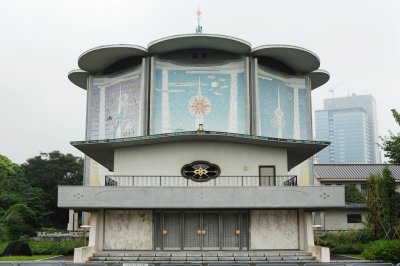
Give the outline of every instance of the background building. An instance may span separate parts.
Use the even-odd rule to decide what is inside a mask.
[[[318,153],[317,157],[318,163],[380,163],[381,161],[379,148],[377,147],[378,137],[376,106],[375,100],[372,95],[363,95],[357,96],[353,94],[352,96],[324,99],[324,110],[318,110],[315,112],[316,134],[316,139],[321,140],[330,141],[332,145]]]

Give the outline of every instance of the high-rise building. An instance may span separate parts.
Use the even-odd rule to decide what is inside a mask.
[[[330,141],[331,145],[318,153],[317,159],[319,163],[381,163],[379,147],[377,145],[378,139],[376,105],[375,100],[372,95],[362,95],[358,96],[354,95],[345,97],[324,99],[324,110],[318,110],[315,112],[316,130],[316,139],[321,140]]]

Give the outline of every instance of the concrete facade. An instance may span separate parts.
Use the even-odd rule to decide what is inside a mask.
[[[342,210],[330,210],[323,215],[323,219],[322,224],[325,230],[355,230],[364,228],[367,220],[367,210],[359,210],[361,209],[349,210],[344,209]],[[354,223],[348,221],[348,215],[361,215],[361,222]]]
[[[221,176],[259,176],[259,165],[274,165],[276,170],[276,175],[287,175],[287,154],[286,149],[281,149],[234,143],[204,142],[200,145],[196,142],[183,142],[181,143],[168,143],[156,145],[150,145],[119,149],[115,149],[115,168],[114,173],[117,175],[129,175],[133,173],[137,175],[152,175],[175,176],[180,175],[181,167],[185,164],[201,159],[218,164],[222,170]],[[174,156],[170,155],[173,150]]]

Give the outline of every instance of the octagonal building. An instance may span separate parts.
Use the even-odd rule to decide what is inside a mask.
[[[312,156],[330,144],[312,140],[311,91],[329,81],[329,73],[319,69],[320,61],[317,55],[307,49],[286,45],[268,45],[252,48],[248,42],[229,36],[205,34],[189,34],[172,36],[153,41],[145,48],[134,45],[110,45],[97,47],[84,52],[78,59],[79,70],[73,70],[67,75],[71,82],[87,92],[86,140],[70,142],[85,154],[84,186],[59,186],[58,207],[89,212],[90,233],[89,246],[75,250],[75,261],[103,260],[176,263],[176,256],[185,257],[180,262],[236,261],[234,254],[239,254],[239,261],[266,261],[269,254],[292,256],[323,259],[324,249],[314,246],[312,230],[312,212],[344,206],[344,190],[339,187],[313,186]]]

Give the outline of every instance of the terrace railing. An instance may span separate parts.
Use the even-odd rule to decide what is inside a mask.
[[[116,186],[139,187],[192,187],[246,187],[269,186],[297,186],[297,176],[293,175],[277,176],[220,176],[214,179],[212,179],[206,182],[197,182],[190,179],[187,179],[181,176],[145,176],[123,175],[105,175],[105,186]]]

